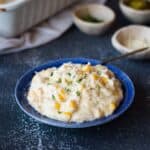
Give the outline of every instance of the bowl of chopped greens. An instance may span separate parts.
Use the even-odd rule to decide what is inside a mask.
[[[81,5],[76,8],[75,9],[73,15],[75,25],[83,32],[90,35],[99,35],[103,33],[110,28],[115,19],[115,14],[113,10],[106,6],[99,4],[87,4],[85,5]]]

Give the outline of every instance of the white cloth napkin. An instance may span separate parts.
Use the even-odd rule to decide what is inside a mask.
[[[26,49],[33,48],[49,42],[61,36],[72,24],[72,18],[71,11],[72,13],[72,8],[68,8],[64,10],[62,11],[64,12],[59,13],[53,17],[49,18],[48,20],[33,28],[28,31],[19,37],[15,38],[6,38],[0,37],[0,55],[5,54],[22,51]],[[85,0],[81,2],[96,2],[103,3],[107,0]]]

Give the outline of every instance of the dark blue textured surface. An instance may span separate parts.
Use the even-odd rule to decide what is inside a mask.
[[[83,57],[101,60],[108,57],[119,55],[112,46],[111,43],[111,37],[114,32],[121,27],[130,24],[121,14],[118,8],[117,1],[115,0],[108,0],[107,4],[114,9],[117,15],[117,20],[109,32],[102,36],[95,37],[86,35],[77,30],[74,26],[60,38],[52,42],[38,48],[19,53],[4,56],[0,56],[0,150],[66,150],[149,150],[150,146],[150,61],[138,61],[128,60],[118,61],[113,64],[120,68],[129,75],[129,76],[133,81],[135,85],[135,101],[128,111],[124,113],[121,117],[110,123],[100,126],[83,129],[69,129],[57,128],[39,123],[22,112],[15,101],[14,90],[17,80],[23,73],[32,68],[53,59],[72,57]]]
[[[76,123],[70,122],[72,123],[67,123],[50,119],[46,117],[41,115],[30,106],[27,100],[26,95],[27,92],[32,79],[35,73],[47,68],[54,67],[58,67],[64,63],[69,62],[80,64],[86,64],[90,61],[91,65],[96,65],[100,63],[99,61],[91,59],[79,58],[73,58],[67,59],[69,58],[65,59],[58,59],[60,60],[51,61],[45,64],[32,69],[26,73],[18,80],[15,90],[15,97],[18,104],[23,111],[30,116],[39,121],[46,124],[60,127],[69,128],[81,128],[90,127],[107,123],[114,119],[118,117],[127,110],[130,105],[132,104],[134,97],[134,93],[135,93],[133,84],[132,82],[126,74],[116,67],[109,65],[107,66],[110,70],[114,72],[117,78],[121,81],[123,89],[124,89],[124,97],[118,109],[111,115],[110,116],[95,120],[87,122],[80,123]]]

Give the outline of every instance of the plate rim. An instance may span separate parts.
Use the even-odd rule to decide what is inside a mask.
[[[48,121],[42,119],[32,114],[27,110],[26,110],[20,102],[20,101],[17,95],[18,95],[18,88],[24,78],[28,75],[32,73],[36,70],[40,71],[51,66],[51,67],[57,64],[58,63],[60,65],[66,62],[78,63],[82,63],[81,64],[90,62],[95,65],[101,63],[99,60],[95,59],[86,58],[80,57],[76,57],[78,58],[64,58],[51,60],[43,64],[37,66],[30,69],[24,73],[22,75],[17,81],[15,88],[15,99],[18,105],[23,112],[32,118],[36,119],[35,120],[45,124],[57,127],[68,128],[84,128],[96,126],[105,124],[119,117],[130,107],[134,100],[135,94],[135,90],[134,85],[132,81],[126,73],[117,67],[113,65],[107,64],[109,65],[104,65],[106,66],[110,69],[113,69],[113,72],[117,72],[124,76],[126,81],[122,82],[124,81],[121,81],[121,83],[126,87],[128,83],[128,88],[132,89],[131,90],[128,96],[130,97],[130,101],[124,106],[124,109],[120,110],[116,115],[114,111],[114,113],[106,117],[102,118],[84,122],[80,123],[72,122],[74,123],[69,123],[61,121],[60,121],[46,117],[48,119]],[[39,114],[43,117],[45,117],[45,116],[42,115],[36,111]],[[35,109],[31,106],[33,110]],[[125,83],[125,82],[126,82],[126,86]],[[119,109],[120,105],[118,108]]]

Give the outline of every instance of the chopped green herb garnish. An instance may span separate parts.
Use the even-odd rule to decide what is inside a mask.
[[[47,83],[47,85],[51,85],[51,83]]]
[[[54,76],[52,75],[55,73],[51,72],[50,76]]]
[[[53,94],[52,96],[52,99],[55,100],[56,100],[56,98]]]
[[[97,19],[98,18],[92,16],[89,14],[87,15],[82,17],[81,19],[82,19],[87,22],[95,23],[99,23],[104,21],[103,20]]]
[[[71,73],[66,73],[70,76],[71,76]]]
[[[58,111],[59,114],[63,113],[59,111]]]
[[[61,83],[62,81],[60,77],[58,81],[57,82],[57,83]]]
[[[85,75],[76,81],[79,83],[88,76],[85,74]]]
[[[72,91],[68,88],[65,88],[66,92],[68,92],[68,93]]]
[[[82,94],[78,91],[76,92],[77,96],[80,96]]]
[[[76,81],[79,83],[84,79],[82,78],[81,78]]]

